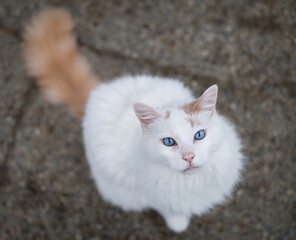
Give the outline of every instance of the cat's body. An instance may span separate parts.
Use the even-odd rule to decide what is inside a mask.
[[[217,94],[217,86],[212,86],[198,100],[194,100],[191,91],[177,80],[153,77],[143,75],[122,77],[109,83],[99,84],[91,93],[86,106],[86,111],[83,121],[83,132],[86,152],[92,175],[101,194],[104,199],[126,210],[134,210],[138,211],[148,208],[152,208],[158,211],[165,219],[169,227],[177,233],[187,228],[190,218],[194,214],[200,215],[216,204],[222,203],[232,190],[239,179],[239,173],[243,166],[240,150],[240,142],[231,124],[217,113],[215,109]],[[47,84],[41,85],[46,88],[50,85],[51,96],[63,96],[64,87],[60,88],[43,78]],[[28,33],[27,42],[27,49],[36,49]],[[28,66],[31,74],[40,78],[35,72],[36,66]],[[26,58],[29,62],[37,57],[27,53]],[[76,86],[87,84],[88,79],[84,79]],[[55,10],[45,18],[49,21]],[[75,109],[75,104],[64,101]],[[83,113],[85,109],[78,109],[77,113]],[[65,17],[65,13],[61,12],[59,17]],[[63,76],[66,74],[53,74],[57,76]],[[31,27],[31,33],[37,27]],[[42,58],[42,52],[38,52]],[[48,71],[56,71],[54,68]]]
[[[223,202],[226,196],[230,195],[233,185],[239,179],[239,170],[242,166],[239,142],[232,128],[228,122],[216,113],[215,117],[207,134],[207,140],[211,141],[209,160],[205,165],[192,174],[185,174],[172,169],[157,159],[159,155],[155,156],[145,144],[150,144],[142,140],[142,127],[133,109],[133,103],[140,102],[159,109],[164,108],[163,112],[170,111],[169,119],[180,121],[180,131],[192,130],[192,139],[195,132],[189,121],[176,119],[176,115],[186,115],[182,109],[175,109],[175,107],[188,103],[194,99],[189,90],[175,80],[142,76],[120,78],[111,83],[100,86],[92,92],[86,108],[86,115],[83,122],[83,128],[86,151],[92,174],[103,198],[126,210],[141,210],[145,208],[154,208],[165,217],[177,216],[189,219],[192,214],[202,214],[215,204]],[[174,129],[170,129],[175,135],[180,134]]]

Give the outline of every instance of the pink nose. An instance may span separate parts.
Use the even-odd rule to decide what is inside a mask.
[[[190,152],[191,153],[187,153],[182,156],[182,159],[191,164],[195,156],[195,154],[194,154]]]

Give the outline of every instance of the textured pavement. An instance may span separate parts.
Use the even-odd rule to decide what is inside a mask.
[[[296,238],[296,30],[296,2],[291,0],[281,1],[237,1],[233,0],[219,1],[210,0],[206,1],[147,1],[47,0],[1,0],[0,7],[0,239],[85,239],[89,240],[112,239],[269,239],[281,240]],[[240,184],[226,204],[215,208],[202,217],[194,217],[187,231],[178,235],[169,231],[160,216],[152,210],[142,213],[124,212],[103,201],[97,192],[90,175],[83,148],[80,122],[72,118],[63,107],[50,106],[40,95],[32,79],[26,75],[21,54],[22,32],[31,15],[49,4],[67,8],[72,14],[77,24],[75,29],[81,49],[93,65],[94,70],[107,81],[123,74],[145,73],[178,78],[192,88],[197,96],[213,83],[218,83],[219,89],[218,110],[234,122],[243,139],[247,165]]]

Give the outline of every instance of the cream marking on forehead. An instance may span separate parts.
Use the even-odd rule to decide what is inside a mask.
[[[197,104],[197,101],[192,101],[194,102],[191,102],[180,107],[180,109],[184,111],[187,114],[192,114],[197,112],[201,110],[199,106],[199,104]]]
[[[171,113],[169,112],[171,111],[166,111],[165,119],[168,119],[169,118]]]
[[[195,119],[195,120],[190,117],[188,118],[187,119],[189,123],[190,123],[192,128],[195,126],[200,124],[200,122],[199,121]]]

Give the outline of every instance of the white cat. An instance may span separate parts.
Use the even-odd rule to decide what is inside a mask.
[[[143,75],[122,77],[107,83],[101,83],[96,86],[97,79],[91,71],[87,62],[78,52],[75,39],[71,31],[73,26],[70,16],[62,9],[47,9],[37,16],[26,30],[24,53],[29,73],[38,79],[38,83],[44,91],[49,100],[68,104],[75,114],[83,118],[83,133],[86,152],[92,175],[103,198],[122,209],[139,211],[149,208],[157,210],[164,218],[169,228],[176,232],[183,232],[187,227],[193,214],[201,215],[216,204],[222,203],[230,195],[239,178],[243,165],[240,141],[232,125],[215,110],[218,89],[216,85],[209,87],[200,98],[196,100],[189,89],[177,80]]]

